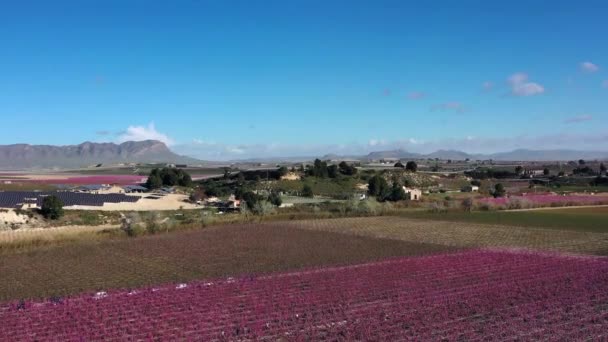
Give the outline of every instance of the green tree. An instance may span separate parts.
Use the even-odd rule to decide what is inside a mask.
[[[548,176],[550,174],[550,170],[548,168],[544,168],[543,170],[543,174],[546,176]]]
[[[237,176],[237,184],[241,185],[245,182],[245,178],[242,172],[239,172]]]
[[[163,186],[163,182],[159,174],[157,173],[151,173],[148,178],[146,182],[146,188],[151,189],[149,190],[161,188]]]
[[[387,199],[394,202],[401,201],[407,199],[407,195],[402,187],[397,183],[393,183],[393,185],[391,189],[389,194],[386,199]]]
[[[327,171],[329,178],[336,178],[338,175],[338,166],[336,165],[331,165],[327,167]]]
[[[607,167],[603,164],[605,163],[600,163],[600,173],[606,173],[607,169]]]
[[[192,185],[192,180],[191,176],[187,173],[181,170],[180,176],[178,182],[179,185],[182,186],[187,187],[191,187]]]
[[[51,195],[44,198],[42,203],[40,212],[46,219],[56,220],[62,217],[64,213],[63,206],[63,202],[59,198],[54,195]]]
[[[339,172],[345,175],[351,176],[357,174],[357,169],[354,165],[350,165],[343,161],[341,162],[340,162],[338,166]]]
[[[287,167],[283,166],[282,166],[280,167],[279,167],[277,171],[280,179],[282,177],[286,175],[287,175],[288,171]]]
[[[506,193],[506,191],[503,185],[504,184],[499,183],[495,185],[493,193],[492,192],[493,197],[497,198],[500,197],[504,197]]]
[[[383,199],[387,195],[389,191],[389,187],[387,181],[383,177],[378,175],[375,175],[369,179],[368,184],[368,193],[370,196],[374,196],[379,199]]]
[[[161,171],[162,177],[162,181],[163,185],[168,186],[173,186],[178,185],[179,179],[179,178],[175,171],[171,169],[164,169]]]
[[[405,166],[399,161],[393,165],[395,166],[393,167],[401,168],[405,168]]]
[[[406,164],[406,170],[413,172],[416,172],[418,167],[416,162],[412,161],[408,161]]]
[[[523,171],[523,167],[519,165],[515,168],[515,173],[517,174],[521,174]]]
[[[243,193],[242,200],[246,203],[247,207],[247,208],[251,209],[255,207],[262,199],[260,196],[250,191]]]
[[[315,160],[312,166],[308,168],[307,173],[308,175],[321,178],[327,178],[328,176],[328,171],[327,162],[323,161],[319,159],[315,159]]]
[[[310,197],[310,198],[314,197],[314,195],[313,190],[311,186],[307,184],[305,184],[302,189],[302,196],[305,197]]]

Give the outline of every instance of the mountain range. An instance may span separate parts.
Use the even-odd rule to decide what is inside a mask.
[[[0,169],[9,170],[32,169],[59,169],[89,167],[98,164],[145,163],[203,164],[200,160],[174,153],[162,142],[154,140],[130,141],[119,144],[86,142],[76,145],[68,145],[64,146],[17,144],[9,145],[0,145]],[[520,149],[512,151],[489,154],[471,154],[455,150],[440,150],[427,154],[415,153],[399,149],[395,150],[372,152],[366,155],[354,156],[341,156],[333,154],[324,155],[321,159],[328,160],[356,160],[367,161],[391,158],[404,159],[430,159],[475,160],[518,161],[565,161],[583,159],[592,160],[596,159],[608,160],[608,152],[592,151],[558,150],[538,150]],[[310,161],[316,157],[279,157],[275,158],[257,158],[233,162],[255,161],[260,162],[297,162]]]
[[[464,160],[468,159],[473,160],[488,160],[490,159],[500,161],[566,161],[584,159],[598,159],[603,160],[608,159],[608,152],[594,151],[581,151],[561,149],[551,150],[539,150],[519,149],[507,152],[503,152],[488,154],[470,154],[465,152],[454,150],[440,150],[427,154],[414,153],[399,149],[395,150],[371,152],[367,155],[362,157],[363,160],[375,160],[391,158],[406,159],[432,159],[437,158],[441,159]]]
[[[196,159],[175,154],[163,142],[152,140],[144,141],[130,141],[119,144],[86,142],[76,145],[61,146],[20,144],[6,145],[0,145],[0,169],[9,169],[13,170],[22,169],[76,168],[85,167],[98,164],[139,163],[178,163],[183,164],[202,163]]]

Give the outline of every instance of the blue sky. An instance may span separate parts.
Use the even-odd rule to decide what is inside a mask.
[[[608,134],[608,24],[608,4],[604,1],[514,1],[504,2],[472,1],[209,1],[18,1],[3,3],[0,13],[0,115],[3,126],[0,144],[22,143],[43,144],[75,144],[85,141],[113,141],[153,138],[164,140],[176,151],[201,158],[224,159],[279,155],[352,154],[395,148],[424,152],[445,147],[474,152],[501,151],[521,147],[607,150]]]

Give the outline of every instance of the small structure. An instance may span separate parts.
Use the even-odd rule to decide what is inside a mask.
[[[122,187],[125,193],[140,193],[147,192],[148,190],[148,189],[142,186],[136,185],[127,185]]]
[[[413,200],[416,201],[420,200],[422,196],[422,192],[420,189],[410,188],[403,186],[403,189],[407,196],[408,196],[409,200]]]
[[[461,190],[461,192],[479,192],[479,186],[473,185],[466,185],[468,186],[464,186]]]
[[[353,195],[353,199],[358,200],[365,200],[367,197],[366,193],[356,193]]]
[[[524,177],[528,178],[532,178],[537,177],[544,176],[544,170],[524,170],[523,175]]]
[[[110,186],[109,185],[101,184],[89,184],[87,185],[83,185],[76,188],[76,192],[80,192],[87,193],[97,194],[110,188]]]

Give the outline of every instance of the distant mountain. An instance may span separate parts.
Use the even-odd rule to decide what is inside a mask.
[[[19,144],[9,145],[0,145],[0,169],[12,169],[57,168],[73,168],[84,167],[97,164],[140,163],[176,163],[185,164],[200,163],[201,161],[188,157],[178,155],[173,153],[163,142],[152,140],[144,141],[130,141],[119,144],[109,143],[99,143],[87,142],[77,145],[60,146]]]
[[[382,151],[368,153],[370,154],[363,158],[369,160],[374,160],[394,158],[400,159],[411,158],[413,159],[426,158],[422,155],[417,153],[413,153],[400,149],[396,150]]]
[[[454,160],[458,160],[475,159],[475,156],[461,151],[453,150],[439,150],[432,153],[425,155],[425,158],[437,158],[447,160],[449,159]]]

